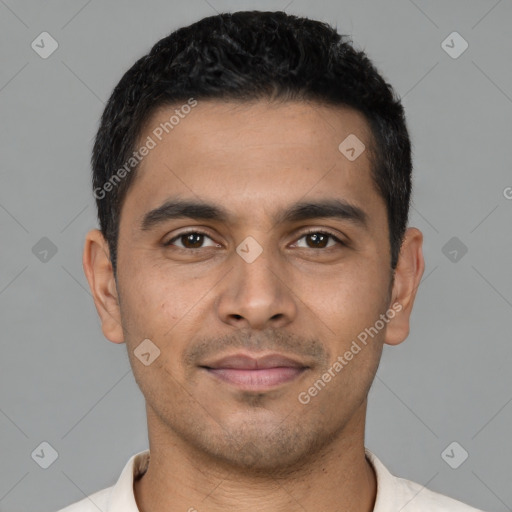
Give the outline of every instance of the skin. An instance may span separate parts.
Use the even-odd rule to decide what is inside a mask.
[[[268,511],[347,510],[358,512],[373,510],[377,488],[375,474],[364,454],[364,433],[368,391],[376,373],[384,343],[395,345],[406,339],[416,291],[423,273],[422,234],[417,228],[408,228],[393,281],[386,208],[371,179],[369,149],[350,162],[337,148],[349,134],[355,134],[370,149],[372,142],[368,124],[360,113],[349,109],[302,102],[279,103],[202,101],[143,159],[122,208],[116,283],[109,258],[108,245],[98,229],[88,232],[82,261],[106,338],[115,343],[126,343],[135,378],[145,397],[151,458],[147,473],[134,484],[135,499],[141,512],[248,510]],[[245,391],[219,380],[198,366],[203,362],[242,351],[258,354],[276,352],[296,358],[309,367],[298,378],[264,392]],[[229,210],[231,217],[226,223],[214,220],[170,219],[149,232],[138,229],[143,215],[177,193],[182,198],[217,203]],[[368,218],[367,230],[347,219],[317,218],[291,223],[274,223],[271,216],[298,200],[317,200],[338,198],[364,209]],[[308,390],[350,346],[360,332],[374,324],[395,303],[402,308],[307,405],[298,401],[298,394]],[[134,355],[134,350],[147,337],[160,349],[160,355],[147,367]],[[250,264],[235,251],[247,236],[252,236],[264,251]],[[143,142],[153,129],[172,115],[176,106],[158,109],[139,138]],[[348,245],[340,245],[330,238],[320,248],[305,230],[311,228],[332,233]],[[166,248],[162,245],[183,232],[188,227],[208,234],[193,246],[184,236]]]

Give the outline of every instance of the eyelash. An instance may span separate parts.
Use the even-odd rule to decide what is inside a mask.
[[[303,238],[309,234],[318,234],[327,235],[340,245],[344,246],[348,245],[342,241],[336,236],[330,232],[316,229],[312,229],[302,233],[300,237],[296,239],[297,241]],[[207,233],[202,231],[192,229],[192,230],[182,232],[163,244],[165,248],[166,247],[170,247],[173,242],[188,234],[197,234],[206,236],[213,240],[211,236]],[[202,249],[202,247],[194,249],[191,249],[179,247],[175,247],[175,249],[184,251],[188,252],[195,251]],[[335,246],[324,248],[318,249],[310,248],[313,250],[326,250],[331,249]]]

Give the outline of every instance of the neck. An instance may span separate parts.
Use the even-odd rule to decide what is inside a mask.
[[[319,453],[302,466],[295,468],[285,476],[253,474],[248,470],[243,472],[238,468],[231,468],[216,463],[195,452],[193,448],[174,436],[162,443],[163,436],[159,435],[150,436],[150,463],[144,476],[134,482],[134,494],[140,512],[207,512],[249,510],[257,510],[263,512],[303,512],[307,510],[349,510],[353,512],[373,512],[377,489],[376,476],[364,452],[364,409],[361,424],[360,420],[357,428],[348,425]]]

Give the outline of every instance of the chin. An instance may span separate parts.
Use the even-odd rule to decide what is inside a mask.
[[[211,431],[207,434],[203,433],[200,440],[195,440],[196,447],[205,452],[220,466],[227,466],[232,470],[253,475],[258,474],[265,476],[288,476],[303,467],[309,459],[317,456],[323,447],[328,444],[332,436],[315,428],[310,429],[304,424],[261,425],[253,421],[250,425],[245,425],[220,432],[217,438]]]

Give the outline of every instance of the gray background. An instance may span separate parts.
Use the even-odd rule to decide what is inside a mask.
[[[81,264],[84,236],[96,223],[89,164],[92,141],[105,101],[124,71],[156,41],[174,29],[216,12],[250,9],[281,10],[320,19],[353,36],[403,98],[414,146],[415,188],[411,224],[424,232],[425,274],[416,300],[409,339],[397,347],[386,347],[370,397],[366,444],[394,473],[488,511],[512,510],[511,462],[512,388],[511,368],[512,248],[512,188],[512,65],[512,1],[444,1],[438,0],[344,1],[240,1],[204,0],[135,2],[0,0],[0,173],[0,306],[2,325],[2,357],[0,361],[0,511],[53,511],[114,483],[130,455],[147,447],[144,401],[132,375],[125,346],[109,343],[103,336]],[[48,469],[42,469],[30,455],[44,440],[54,447],[59,457]],[[43,30],[51,34],[60,47],[44,60],[30,46]],[[450,57],[440,44],[455,30],[470,44],[459,58]],[[470,454],[466,461],[455,470],[440,455],[454,440]],[[55,255],[38,252],[45,236],[58,248]],[[460,458],[462,450],[456,446],[451,460]],[[461,243],[469,250],[461,259]],[[461,44],[448,42],[456,51]]]

